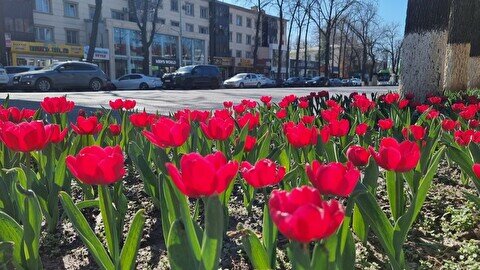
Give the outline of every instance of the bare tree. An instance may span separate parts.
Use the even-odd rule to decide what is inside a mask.
[[[295,63],[295,76],[299,77],[299,63],[300,49],[302,33],[303,26],[308,14],[305,9],[306,8],[303,8],[299,11],[304,11],[303,15],[295,18],[295,22],[297,26],[297,31],[298,31],[296,48]]]
[[[304,36],[304,69],[303,76],[305,77],[307,76],[308,58],[308,46],[309,28],[311,20],[311,5],[313,4],[311,4],[307,6],[307,7],[306,13],[308,14],[306,28]]]
[[[275,0],[274,4],[277,9],[278,9],[279,15],[279,32],[278,49],[278,53],[277,58],[278,56],[277,67],[277,73],[276,80],[279,81],[281,80],[282,58],[283,53],[282,52],[282,48],[284,40],[283,41],[285,29],[283,28],[285,27],[284,20],[284,14],[285,0]]]
[[[400,55],[402,47],[402,39],[399,34],[399,25],[394,23],[387,25],[384,33],[386,38],[383,41],[382,48],[388,55],[389,60],[391,65],[391,71],[395,76],[395,80],[397,80],[398,70],[399,69]]]
[[[253,2],[256,4],[257,13],[257,17],[255,23],[255,36],[254,40],[253,61],[253,65],[256,70],[258,66],[258,49],[260,46],[260,41],[261,43],[260,36],[261,24],[264,13],[265,15],[264,9],[270,5],[270,0],[257,0]]]
[[[408,0],[405,34],[401,56],[402,62],[401,82],[400,91],[403,94],[411,93],[415,94],[417,100],[421,101],[425,98],[427,93],[441,93],[443,90],[443,77],[445,58],[446,46],[448,35],[447,33],[451,2],[451,0]]]
[[[291,38],[293,27],[293,22],[295,19],[297,15],[297,12],[300,7],[301,3],[300,0],[296,0],[293,5],[290,9],[291,10],[290,14],[291,18],[289,26],[287,41],[287,47],[286,64],[286,68],[287,78],[290,74],[290,56],[289,54],[290,50],[290,46]]]
[[[320,31],[323,33],[325,40],[325,47],[324,62],[325,76],[329,77],[330,73],[329,69],[330,59],[330,47],[331,37],[334,30],[335,26],[340,18],[353,6],[359,2],[356,0],[317,0],[315,7],[313,10],[313,14],[312,18],[315,23],[319,29],[324,29]]]
[[[136,23],[140,31],[141,40],[142,44],[142,53],[143,57],[142,66],[142,71],[144,75],[149,75],[149,71],[150,65],[149,61],[150,55],[149,49],[153,41],[155,35],[157,22],[158,22],[158,12],[160,7],[162,3],[162,0],[128,0],[128,4],[130,11],[131,20]]]
[[[91,62],[93,61],[95,49],[97,41],[98,32],[98,28],[101,15],[102,5],[103,0],[95,0],[95,9],[92,22],[92,26],[91,33],[89,41],[89,47],[86,60],[87,62]]]

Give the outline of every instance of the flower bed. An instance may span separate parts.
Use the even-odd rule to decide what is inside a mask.
[[[64,97],[45,98],[38,111],[3,106],[0,110],[0,155],[2,192],[0,199],[0,261],[18,268],[41,269],[40,238],[58,233],[60,221],[66,218],[73,227],[99,269],[134,269],[146,222],[151,227],[143,209],[128,210],[132,202],[131,183],[121,180],[139,177],[145,194],[156,210],[161,236],[147,242],[165,247],[169,266],[174,269],[216,269],[223,264],[226,235],[240,240],[242,250],[248,259],[247,268],[266,269],[290,267],[294,269],[354,269],[360,246],[375,237],[375,251],[381,253],[393,269],[408,268],[409,256],[405,255],[405,243],[413,226],[421,213],[442,159],[459,165],[465,183],[472,183],[477,190],[469,190],[462,195],[479,208],[480,176],[480,158],[478,122],[478,101],[476,97],[429,97],[425,104],[416,104],[411,97],[402,98],[394,92],[379,97],[359,95],[329,97],[328,92],[318,92],[306,97],[286,96],[276,105],[267,95],[259,101],[244,100],[238,105],[225,101],[224,108],[211,112],[184,109],[169,117],[135,111],[135,100],[113,100],[109,109],[87,117],[81,110],[75,123],[67,123],[67,115],[75,105]],[[239,225],[234,231],[230,224],[236,217],[231,204],[241,206],[248,215],[258,216],[257,229]],[[92,214],[101,218],[92,223]]]

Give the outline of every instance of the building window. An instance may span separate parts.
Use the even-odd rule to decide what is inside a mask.
[[[66,32],[66,43],[68,44],[72,44],[76,45],[79,44],[79,31],[77,30],[71,30],[67,29]]]
[[[233,22],[233,16],[230,12],[229,14],[229,24],[232,24]]]
[[[242,16],[238,15],[236,17],[236,25],[238,26],[242,26],[242,22],[243,20]]]
[[[199,33],[204,34],[208,34],[208,28],[207,27],[199,26]]]
[[[10,31],[13,32],[15,28],[14,23],[14,19],[10,17],[5,17],[4,21],[5,29],[6,31]]]
[[[165,25],[166,21],[164,18],[157,18],[157,22],[161,25]]]
[[[232,57],[234,57],[232,53],[233,53],[232,50],[229,50],[229,55]]]
[[[238,43],[242,43],[242,34],[241,33],[237,33],[236,36],[236,42]]]
[[[245,57],[248,58],[252,58],[252,53],[250,51],[246,51],[248,52],[245,52]]]
[[[53,27],[36,26],[35,29],[35,37],[36,41],[48,42],[52,42],[54,41],[53,32]]]
[[[51,13],[51,4],[50,0],[36,0],[35,3],[35,10],[39,12],[50,13]]]
[[[251,35],[246,35],[246,43],[247,45],[251,45],[251,41],[252,39]]]
[[[229,42],[233,42],[233,36],[232,31],[229,31]]]
[[[78,18],[78,3],[70,2],[64,2],[64,14],[67,18],[68,17]]]
[[[112,19],[121,20],[125,20],[125,13],[121,11],[113,10],[111,12]]]
[[[188,3],[187,1],[184,6],[185,10],[185,14],[190,16],[194,16],[194,4],[192,3]]]
[[[246,25],[248,28],[252,28],[252,22],[251,18],[246,18]]]
[[[208,8],[206,7],[200,7],[200,17],[206,19],[208,19]]]
[[[170,1],[171,11],[178,12],[178,0],[172,0]]]
[[[194,25],[192,24],[186,23],[185,26],[185,30],[188,32],[194,32]]]
[[[237,58],[241,58],[242,56],[242,51],[240,50],[236,50],[236,56]]]
[[[178,21],[171,21],[171,26],[175,27],[179,27],[180,25]]]

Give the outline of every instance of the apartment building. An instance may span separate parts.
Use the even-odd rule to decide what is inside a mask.
[[[213,63],[222,68],[225,78],[239,72],[253,71],[253,53],[255,30],[256,11],[216,1],[200,0],[163,0],[158,13],[157,25],[153,42],[150,48],[150,74],[174,71],[178,66]],[[1,0],[0,13],[12,14],[17,18],[23,18],[22,24],[17,26],[18,19],[13,21],[6,17],[0,21],[0,32],[4,31],[8,40],[0,40],[0,44],[10,45],[4,51],[10,60],[8,64],[46,66],[58,61],[86,59],[92,25],[92,20],[95,9],[95,0]],[[113,79],[132,72],[142,72],[142,64],[143,58],[141,36],[137,23],[132,20],[139,10],[130,10],[128,0],[103,0],[102,9],[94,60]],[[278,19],[272,16],[262,15],[261,46],[259,50],[259,64],[265,73],[275,71],[272,61],[279,38],[266,37],[275,34],[279,24]],[[21,35],[12,30],[18,30],[28,32]]]

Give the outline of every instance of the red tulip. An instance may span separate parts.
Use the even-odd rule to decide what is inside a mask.
[[[0,127],[0,139],[4,143],[6,147],[13,151],[24,152],[29,152],[38,150],[42,150],[50,141],[52,130],[51,126],[45,126],[42,121],[23,122],[16,124],[9,121],[7,122],[1,122]]]
[[[127,99],[123,101],[123,107],[125,110],[129,110],[134,109],[136,105],[136,101],[134,100],[129,100]]]
[[[272,98],[272,96],[263,96],[259,99],[265,104],[267,104],[271,102]]]
[[[245,112],[246,108],[246,106],[242,104],[238,104],[240,105],[233,106],[233,108],[236,114],[240,114],[239,115]]]
[[[200,123],[200,127],[207,138],[211,140],[219,140],[223,141],[228,139],[231,135],[235,127],[235,123],[231,116],[225,117],[214,116],[208,120],[204,123]]]
[[[289,122],[284,124],[283,129],[289,143],[293,145],[294,147],[299,148],[304,147],[310,145],[315,145],[317,142],[318,132],[315,127],[307,128],[303,123],[295,124],[293,122]]]
[[[367,131],[369,126],[368,125],[367,123],[361,123],[359,124],[358,124],[355,130],[355,133],[360,136],[364,136],[365,135]]]
[[[270,198],[269,203],[270,214],[274,223],[278,228],[280,232],[288,238],[300,242],[305,243],[326,238],[335,233],[343,221],[345,215],[343,206],[336,200],[322,201],[320,192],[312,187],[304,186],[298,188],[294,188],[290,192],[277,190],[273,191]]]
[[[300,100],[298,104],[299,107],[305,109],[309,107],[309,103],[308,100]]]
[[[468,105],[466,108],[459,113],[459,116],[466,120],[468,120],[473,119],[476,115],[478,110],[476,106],[474,105]]]
[[[476,119],[473,119],[468,122],[470,123],[468,123],[470,128],[474,129],[478,127],[479,127],[480,123],[480,121]]]
[[[257,104],[256,102],[252,100],[245,99],[240,102],[248,108],[251,109],[255,108]]]
[[[410,100],[414,99],[415,98],[415,94],[411,93],[407,93],[405,96],[405,99]]]
[[[319,190],[321,194],[326,194],[347,197],[352,193],[360,177],[360,172],[354,167],[352,163],[347,163],[346,167],[343,163],[333,162],[326,164],[322,164],[318,161],[314,160],[311,165],[307,164],[306,167],[306,173],[311,183]]]
[[[247,113],[245,114],[239,118],[237,120],[238,123],[240,128],[242,128],[248,124],[248,128],[250,132],[251,131],[256,127],[259,125],[260,118],[260,114],[258,113]]]
[[[231,108],[233,106],[233,102],[231,101],[224,101],[223,104],[224,108]]]
[[[353,100],[354,100],[352,104],[353,107],[357,107],[362,113],[364,113],[375,107],[375,102],[372,101],[365,96],[357,94],[353,96]]]
[[[418,125],[411,125],[410,127],[402,129],[402,134],[404,137],[404,138],[408,140],[409,138],[409,134],[412,134],[413,138],[418,141],[423,139],[425,137],[427,129],[423,127]]]
[[[476,163],[472,166],[472,169],[474,173],[478,180],[479,178],[480,180],[480,164]]]
[[[109,104],[112,110],[120,110],[122,109],[124,105],[124,101],[121,99],[117,99],[115,100],[111,100],[110,99]]]
[[[328,125],[330,133],[331,136],[338,137],[342,137],[347,135],[349,131],[350,127],[350,124],[348,120],[346,119],[342,119],[340,120],[332,120]]]
[[[385,103],[390,104],[396,103],[399,99],[400,97],[398,93],[389,93],[385,95],[384,98]]]
[[[344,110],[340,107],[333,107],[327,110],[322,110],[321,112],[321,118],[327,122],[331,122],[339,119],[340,113]]]
[[[183,120],[175,121],[169,118],[165,117],[160,117],[156,122],[151,125],[151,131],[143,130],[142,133],[150,142],[159,147],[163,148],[174,147],[178,147],[184,144],[188,138],[190,134],[190,125],[187,121]]]
[[[236,175],[239,167],[238,162],[234,161],[229,161],[228,163],[222,152],[216,152],[216,153],[208,155],[204,157],[197,153],[191,153],[183,155],[180,161],[180,171],[173,163],[166,163],[167,170],[171,178],[179,190],[188,197],[196,198],[204,196],[210,196],[220,194],[224,192]]]
[[[455,129],[458,125],[458,122],[455,121],[450,119],[444,119],[441,124],[443,130],[446,131],[451,131]]]
[[[377,153],[372,146],[369,148],[372,155],[378,165],[386,170],[400,172],[406,172],[414,169],[417,165],[420,158],[420,149],[418,145],[414,142],[406,140],[400,143],[395,139],[391,137],[381,139],[379,150]]]
[[[252,151],[255,146],[257,139],[254,137],[247,135],[244,147],[244,151],[247,152],[248,152]]]
[[[240,173],[247,183],[255,188],[263,188],[268,186],[272,186],[277,184],[284,178],[285,174],[285,167],[279,166],[272,161],[268,159],[262,159],[257,162],[253,165],[246,161],[242,162],[240,169]]]
[[[455,112],[459,112],[464,110],[465,108],[466,110],[466,105],[464,103],[458,102],[453,104],[452,105],[451,107]]]
[[[323,90],[317,93],[318,98],[319,97],[327,97],[328,99],[329,95],[329,92],[324,90]]]
[[[427,99],[432,105],[439,104],[442,102],[442,98],[437,96],[434,96],[430,97]]]
[[[430,105],[423,104],[425,105],[420,105],[416,106],[416,110],[420,113],[422,114],[423,113],[429,109],[430,107]]]
[[[66,164],[73,176],[83,183],[90,185],[109,185],[121,180],[124,176],[126,172],[124,168],[124,156],[120,146],[108,147],[103,148],[99,146],[89,146],[84,148],[75,156],[69,155],[66,159]]]
[[[407,107],[409,105],[410,101],[407,99],[403,99],[399,101],[399,109],[403,109]]]
[[[383,130],[388,130],[392,128],[394,124],[393,120],[389,118],[385,118],[387,119],[382,119],[378,120],[378,126]]]
[[[327,126],[323,126],[320,131],[320,135],[322,143],[325,144],[329,141],[331,136],[330,131],[330,129],[328,125]]]
[[[22,121],[26,120],[30,120],[34,116],[36,112],[35,110],[27,109],[21,109],[21,110],[16,107],[10,107],[6,109],[4,109],[8,111],[8,118],[3,120],[6,121],[10,121],[15,123],[19,123]]]
[[[326,103],[327,107],[332,108],[342,109],[341,108],[341,107],[339,103],[338,104],[335,100],[329,99],[331,100],[327,100]]]
[[[480,131],[475,131],[472,137],[472,141],[477,144],[479,144],[480,142]]]
[[[52,143],[58,143],[62,142],[65,138],[67,134],[68,131],[66,127],[62,132],[60,125],[55,124],[51,124],[46,126],[46,130],[49,129],[51,134],[50,139],[49,141]],[[49,133],[48,130],[47,133]]]
[[[283,119],[287,117],[287,110],[285,108],[281,108],[280,110],[276,112],[276,115],[278,119]]]
[[[121,131],[121,125],[117,124],[110,124],[109,127],[109,131],[112,136],[116,136],[120,135]]]
[[[436,119],[439,115],[440,114],[439,111],[435,110],[436,109],[432,109],[428,111],[426,118],[427,119],[429,120]]]
[[[368,151],[364,148],[360,146],[356,145],[351,145],[348,149],[346,153],[348,160],[354,165],[358,167],[367,165],[370,157],[370,152]]]
[[[301,119],[301,120],[305,125],[309,125],[313,123],[315,120],[315,116],[304,115]]]
[[[63,97],[45,97],[41,103],[40,104],[42,108],[46,113],[51,114],[60,113],[58,114],[66,113],[70,112],[74,107],[74,102],[72,101],[68,101],[65,96],[61,96]]]
[[[189,122],[195,121],[198,122],[205,122],[208,118],[210,116],[210,112],[208,111],[193,110],[185,109],[184,110],[180,110],[175,113],[174,115],[175,119],[179,120],[183,118]],[[229,115],[228,111],[227,112]]]
[[[145,112],[139,113],[134,113],[129,116],[130,121],[133,126],[140,128],[144,128],[150,125],[154,119],[154,117],[150,114],[149,114],[144,111]]]
[[[459,145],[463,146],[467,146],[471,141],[474,134],[474,132],[473,130],[469,130],[461,131],[463,130],[458,130],[454,132],[454,136],[455,140]]]
[[[93,116],[86,118],[78,115],[77,119],[77,123],[76,125],[72,123],[71,124],[73,131],[79,135],[93,135],[99,132],[102,128],[102,124],[97,122],[98,121],[97,117]]]

